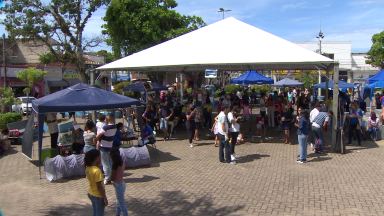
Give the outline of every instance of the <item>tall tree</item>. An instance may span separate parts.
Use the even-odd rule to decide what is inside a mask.
[[[109,63],[116,60],[117,59],[112,53],[108,52],[105,50],[100,50],[96,52],[93,53],[97,55],[104,56],[106,61],[105,63]]]
[[[53,55],[54,60],[65,64],[70,63],[76,65],[79,70],[79,77],[82,82],[87,83],[88,77],[85,72],[86,71],[83,53],[88,48],[94,47],[104,40],[100,37],[86,38],[83,33],[87,23],[97,9],[102,6],[107,4],[110,0],[18,0],[7,1],[0,10],[0,14],[5,14],[7,17],[0,22],[6,26],[10,38],[21,38],[26,41],[34,42],[41,41],[49,48],[50,54],[46,55]]]
[[[178,6],[175,0],[112,0],[112,1],[107,10],[104,19],[107,23],[102,26],[107,30],[103,30],[104,34],[108,35],[107,43],[112,46],[113,52],[119,57],[126,56],[158,44],[206,25],[206,24],[201,17],[182,15],[174,10],[172,9]]]
[[[126,56],[166,41],[199,28],[207,24],[199,17],[182,15],[173,10],[179,4],[174,0],[112,0],[112,1],[106,12],[104,19],[107,23],[103,26],[106,30],[102,32],[108,36],[107,43],[112,46],[112,50],[117,57],[121,57]],[[150,72],[145,72],[152,82],[161,82],[165,77],[165,72]]]
[[[368,59],[366,61],[367,64],[371,64],[372,66],[377,67],[384,68],[384,31],[381,32],[376,34],[375,33],[372,37],[372,41],[373,43],[370,50],[366,53],[369,55],[365,57]]]
[[[47,71],[43,71],[39,70],[34,67],[30,67],[27,69],[21,70],[17,72],[16,73],[16,77],[22,81],[28,83],[28,85],[24,90],[27,94],[27,102],[26,107],[28,108],[29,94],[34,84],[38,82],[43,78],[44,78],[47,73]],[[28,110],[27,111],[27,117],[28,115]]]

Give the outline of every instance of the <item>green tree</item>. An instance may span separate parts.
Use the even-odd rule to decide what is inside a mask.
[[[113,90],[114,93],[121,94],[123,93],[123,89],[128,86],[132,84],[131,82],[121,82],[117,84]],[[140,96],[140,92],[125,91],[124,94],[126,96],[132,98],[139,98]]]
[[[317,77],[310,75],[303,75],[301,78],[300,82],[304,83],[304,87],[310,89],[314,86],[312,85],[319,83],[318,81],[318,77]]]
[[[367,64],[371,64],[372,66],[377,67],[384,68],[384,31],[381,32],[376,34],[375,33],[372,37],[372,43],[373,43],[369,51],[367,52],[368,56],[366,56],[367,60],[366,61]]]
[[[12,105],[16,105],[20,103],[21,102],[14,97],[14,93],[12,89],[13,88],[7,87],[8,88],[2,87],[0,89],[0,93],[1,101],[0,99],[1,112],[3,113],[7,112]]]
[[[112,1],[107,10],[104,19],[107,23],[102,26],[107,30],[103,30],[104,34],[108,35],[107,43],[112,46],[113,52],[117,57],[126,56],[158,44],[206,25],[206,24],[200,17],[192,16],[184,16],[172,9],[178,6],[175,0],[112,0]]]
[[[94,53],[95,54],[100,56],[104,56],[106,61],[105,63],[109,63],[114,61],[118,59],[112,54],[113,53],[108,52],[105,50],[101,50]]]
[[[34,84],[38,82],[43,78],[44,78],[47,72],[48,71],[43,71],[39,70],[34,67],[30,67],[27,69],[21,70],[17,72],[16,73],[16,77],[22,81],[28,83],[28,85],[24,90],[27,94],[27,102],[26,107],[28,107],[29,95],[30,92],[33,87]],[[28,115],[28,109],[27,111],[27,117]]]
[[[70,63],[76,65],[78,69],[80,80],[84,83],[88,83],[88,77],[85,72],[85,61],[83,57],[83,52],[89,48],[97,46],[103,41],[102,37],[97,37],[87,38],[84,34],[84,30],[87,23],[95,11],[102,6],[107,4],[111,0],[52,0],[48,1],[42,0],[12,0],[3,5],[0,10],[1,15],[6,15],[6,18],[2,19],[1,23],[5,25],[10,38],[21,38],[32,43],[39,41],[43,42],[45,46],[49,47],[49,52],[53,55],[53,59],[50,57],[53,61],[57,61],[65,64]],[[47,58],[43,56],[43,60],[46,62]],[[52,38],[58,39],[54,41]]]
[[[112,0],[112,1],[106,12],[104,19],[107,23],[102,26],[107,30],[103,30],[104,34],[108,35],[107,44],[111,46],[116,57],[121,57],[126,56],[166,41],[199,28],[207,24],[199,17],[182,15],[174,10],[178,3],[174,0]],[[151,81],[159,83],[165,78],[165,72],[155,72],[150,71],[145,72]],[[202,79],[199,78],[197,85],[201,85]]]

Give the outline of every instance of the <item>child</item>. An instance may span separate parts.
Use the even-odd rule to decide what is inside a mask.
[[[120,147],[121,143],[121,140],[125,138],[126,136],[125,134],[124,136],[121,130],[123,129],[123,123],[119,122],[121,123],[116,124],[117,131],[116,132],[115,137],[114,135],[113,147]]]
[[[201,126],[201,122],[200,124],[201,119],[201,115],[200,110],[201,106],[199,103],[195,109],[195,114],[196,112],[195,119],[195,133],[194,140],[199,141],[201,141],[198,136],[198,132]]]
[[[101,132],[103,128],[106,124],[105,122],[106,116],[104,114],[100,113],[98,117],[99,122],[96,123],[96,134],[102,133]],[[100,141],[98,140],[96,145],[96,149],[100,150],[99,149],[100,145]]]
[[[215,142],[214,146],[217,147],[218,147],[217,145],[218,139],[219,141],[218,132],[218,126],[219,126],[218,122],[218,118],[216,115],[215,120],[215,121],[211,130],[213,133],[214,131],[215,137]]]
[[[245,101],[243,107],[243,118],[245,118],[245,121],[249,122],[247,123],[249,130],[250,131],[251,131],[250,122],[251,122],[250,120],[250,116],[252,113],[252,109],[249,104],[249,101]]]
[[[112,147],[110,151],[110,156],[112,160],[112,170],[111,179],[113,183],[115,189],[116,197],[116,215],[120,215],[121,212],[123,216],[128,216],[128,212],[126,207],[125,200],[124,196],[126,188],[126,185],[123,179],[125,166],[125,162],[124,161],[120,155],[120,152],[118,147]]]
[[[105,192],[105,187],[103,183],[104,178],[103,177],[103,173],[100,168],[101,164],[100,153],[97,149],[92,149],[86,153],[84,157],[84,161],[86,176],[89,182],[90,186],[88,192],[88,196],[91,201],[93,209],[93,215],[103,215],[105,207],[109,204]]]
[[[257,124],[257,129],[256,134],[257,134],[261,135],[262,133],[262,128],[264,124],[264,117],[261,117],[261,119]]]
[[[237,143],[235,144],[239,144],[238,145],[242,143],[245,144],[243,137],[243,136],[240,132],[237,138]]]

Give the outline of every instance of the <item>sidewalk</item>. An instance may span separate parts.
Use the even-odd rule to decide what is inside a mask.
[[[250,143],[250,135],[245,132],[247,144],[236,146],[236,154],[242,157],[235,166],[219,162],[218,149],[213,146],[214,141],[206,139],[207,131],[200,132],[202,140],[193,148],[189,147],[185,131],[180,131],[169,141],[157,141],[159,156],[153,155],[153,150],[149,149],[152,161],[151,166],[125,170],[126,192],[126,202],[130,215],[272,215],[384,215],[384,190],[382,186],[384,145],[383,140],[377,143],[366,141],[359,147],[354,141],[352,146],[347,146],[347,155],[329,153],[329,146],[322,155],[310,154],[306,164],[296,164],[299,149],[297,144],[284,145],[282,140],[277,140],[270,143]],[[21,154],[21,146],[12,146],[12,149],[0,158],[0,206],[5,216],[22,215],[91,215],[92,207],[87,195],[88,181],[82,177],[63,179],[56,182],[50,182],[44,178],[40,179],[35,161],[31,162]],[[110,205],[106,209],[106,215],[115,215],[115,196],[113,186],[105,186]],[[44,133],[44,146],[49,146],[49,135]],[[327,142],[330,146],[331,132],[326,135]],[[34,160],[37,157],[36,141]]]

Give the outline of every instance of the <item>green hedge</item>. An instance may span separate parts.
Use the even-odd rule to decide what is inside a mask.
[[[3,130],[7,129],[7,124],[19,121],[23,120],[22,119],[22,114],[18,113],[6,113],[4,114],[0,114],[0,129]]]
[[[231,84],[229,85],[224,86],[224,89],[227,94],[231,93],[235,93],[240,90],[240,86],[239,85]]]
[[[215,93],[214,91],[214,95],[216,98],[220,97],[221,91],[216,91]]]

